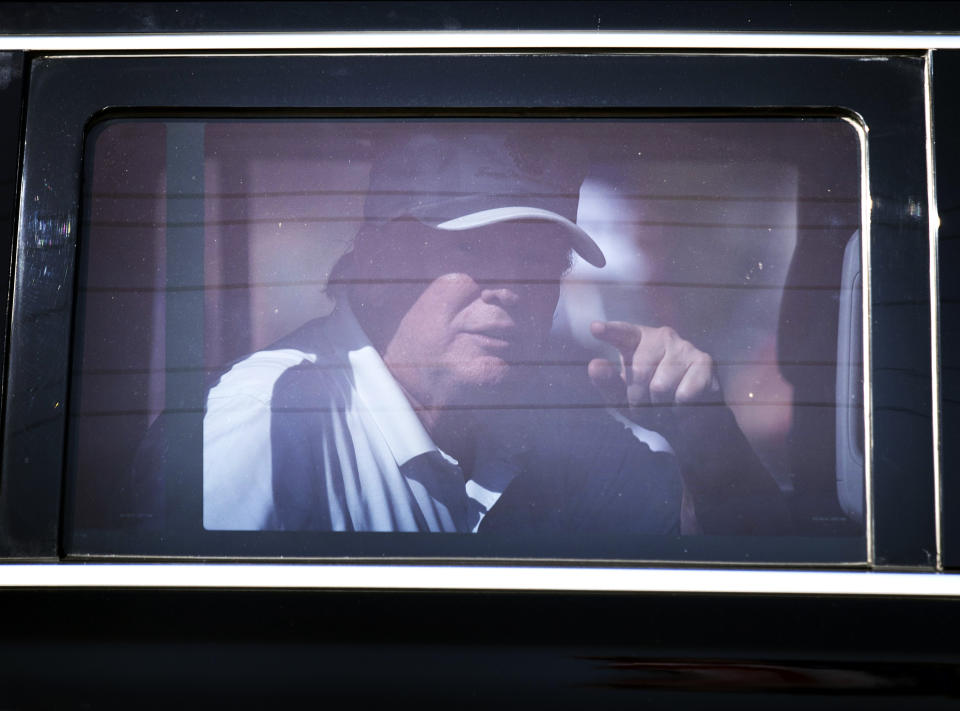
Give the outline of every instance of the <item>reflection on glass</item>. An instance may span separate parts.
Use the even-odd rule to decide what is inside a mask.
[[[112,121],[92,132],[88,187],[71,443],[75,529],[238,531],[347,531],[629,536],[647,535],[862,536],[863,457],[859,303],[860,147],[855,129],[840,119],[748,119],[510,120]]]

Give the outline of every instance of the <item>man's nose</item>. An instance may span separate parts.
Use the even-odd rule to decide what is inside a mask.
[[[515,307],[520,303],[521,297],[518,290],[508,285],[499,285],[482,289],[480,295],[483,302],[490,304],[495,304],[507,308]]]

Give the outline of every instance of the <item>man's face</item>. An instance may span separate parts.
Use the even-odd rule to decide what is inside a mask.
[[[424,235],[417,247],[398,257],[393,279],[398,279],[397,304],[409,304],[383,350],[383,358],[399,382],[421,405],[478,404],[502,391],[501,386],[517,387],[534,372],[551,325],[559,294],[560,280],[569,265],[569,247],[552,226],[536,223],[506,223],[465,232],[432,232]]]

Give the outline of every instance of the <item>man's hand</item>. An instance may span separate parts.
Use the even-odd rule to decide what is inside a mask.
[[[785,535],[792,531],[791,519],[780,490],[755,453],[723,401],[712,358],[681,338],[671,328],[654,328],[622,322],[593,322],[590,330],[595,337],[614,346],[620,353],[619,365],[601,358],[589,362],[588,371],[592,381],[604,394],[609,404],[620,409],[633,420],[666,436],[676,453],[684,481],[684,500],[695,512],[682,513],[681,520],[693,525],[684,531],[726,535],[735,534]],[[683,407],[690,403],[708,403],[717,407]]]
[[[689,403],[720,400],[720,388],[712,358],[682,338],[670,327],[655,328],[623,322],[592,322],[591,331],[593,336],[614,346],[620,353],[620,364],[603,359],[594,359],[589,363],[588,370],[592,382],[604,395],[610,405],[625,410],[630,417],[642,424],[657,424],[658,419],[650,405],[681,405]]]

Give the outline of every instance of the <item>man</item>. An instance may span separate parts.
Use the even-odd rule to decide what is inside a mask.
[[[598,268],[606,261],[597,244],[575,222],[580,177],[572,150],[532,153],[508,131],[463,137],[452,127],[439,127],[428,135],[413,135],[386,149],[373,169],[364,225],[350,254],[339,262],[329,282],[338,299],[334,312],[236,365],[210,390],[204,422],[204,526],[216,530],[436,531],[571,532],[671,534],[700,530],[723,533],[772,532],[777,528],[779,491],[759,465],[722,402],[712,360],[671,330],[619,322],[593,324],[592,335],[617,349],[619,362],[594,359],[571,374],[548,359],[547,343],[563,277],[573,251]],[[576,397],[576,376],[588,377],[619,417]],[[677,453],[654,451],[634,435],[645,423],[668,435]],[[734,467],[717,457],[719,450],[740,460]],[[712,447],[702,445],[705,435],[718,438]]]

